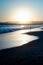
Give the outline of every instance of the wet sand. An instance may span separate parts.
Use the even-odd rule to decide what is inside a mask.
[[[34,32],[28,33],[30,32],[24,33],[28,35],[28,34],[38,36],[39,38],[39,39],[31,42],[23,45],[19,47],[16,47],[3,50],[0,51],[0,65],[39,65],[37,64],[43,65],[43,31],[38,31],[40,32]]]

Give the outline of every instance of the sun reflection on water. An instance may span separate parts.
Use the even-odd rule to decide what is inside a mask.
[[[19,27],[23,28],[26,26],[22,25]]]

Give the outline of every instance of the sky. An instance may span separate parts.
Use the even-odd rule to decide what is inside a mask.
[[[30,16],[34,17],[31,19],[34,21],[43,21],[43,0],[0,0],[0,22],[3,21],[15,21],[16,12],[17,12],[19,8],[20,11],[21,7],[23,9],[24,8],[29,11],[30,15]]]

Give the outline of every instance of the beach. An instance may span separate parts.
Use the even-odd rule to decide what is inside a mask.
[[[0,50],[0,65],[26,65],[24,64],[29,65],[39,65],[37,64],[43,65],[43,31],[34,31],[36,32],[33,31],[31,32],[27,32],[22,34],[33,35],[38,36],[40,38],[35,40],[34,40],[26,44],[16,47],[14,47],[6,49]]]
[[[43,65],[43,0],[0,0],[0,65]]]

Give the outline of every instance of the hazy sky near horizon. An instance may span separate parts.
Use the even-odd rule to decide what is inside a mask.
[[[0,22],[3,21],[12,21],[13,20],[14,22],[15,12],[16,10],[17,12],[18,8],[23,8],[21,7],[27,8],[29,8],[27,9],[31,12],[29,13],[32,13],[33,19],[31,20],[35,21],[33,20],[38,21],[43,21],[43,0],[0,0]]]

